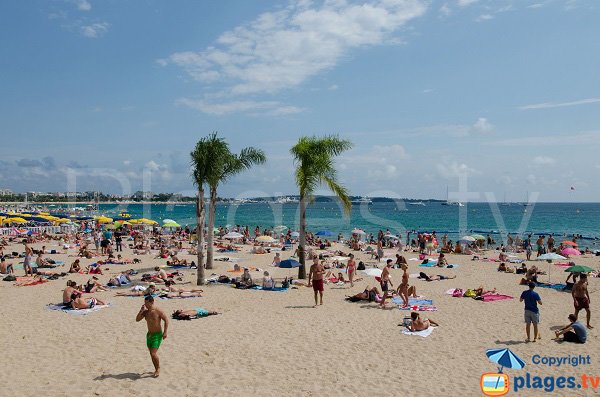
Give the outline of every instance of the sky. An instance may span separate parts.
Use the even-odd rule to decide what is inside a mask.
[[[236,152],[249,145],[265,150],[268,162],[241,174],[219,187],[220,197],[247,197],[295,194],[294,163],[289,150],[300,136],[336,134],[353,142],[353,148],[337,158],[338,178],[353,195],[445,199],[447,188],[452,197],[461,184],[473,200],[523,201],[528,193],[541,201],[599,201],[600,145],[600,2],[592,0],[443,0],[211,1],[34,0],[0,2],[0,124],[3,151],[0,157],[0,187],[18,191],[99,191],[122,194],[140,190],[194,194],[189,153],[200,138],[216,130]]]

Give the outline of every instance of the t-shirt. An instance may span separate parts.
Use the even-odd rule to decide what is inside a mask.
[[[538,293],[530,289],[527,290],[522,292],[521,297],[521,299],[523,299],[525,303],[525,310],[526,310],[530,311],[538,314],[539,310],[537,306],[537,302],[541,300],[541,299]]]
[[[571,324],[571,326],[578,337],[582,343],[585,343],[587,338],[587,331],[584,325],[576,321]]]

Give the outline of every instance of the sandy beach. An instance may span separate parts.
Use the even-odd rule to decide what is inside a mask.
[[[485,357],[485,349],[509,347],[528,364],[524,370],[505,370],[511,377],[527,370],[532,376],[598,374],[600,355],[597,330],[590,331],[586,345],[553,342],[553,329],[567,324],[566,316],[573,311],[571,294],[549,289],[537,288],[542,298],[541,321],[542,339],[536,343],[524,344],[523,304],[517,299],[525,287],[518,285],[519,275],[496,272],[497,263],[472,261],[471,256],[449,255],[449,262],[460,265],[455,269],[426,268],[409,259],[409,273],[456,275],[456,279],[430,282],[410,278],[419,295],[432,300],[438,311],[421,313],[441,324],[426,338],[402,334],[399,324],[410,312],[399,310],[397,305],[389,304],[387,309],[380,309],[376,303],[348,303],[343,298],[377,284],[373,277],[364,276],[354,287],[330,284],[325,286],[325,305],[313,309],[312,289],[300,286],[284,292],[241,290],[221,285],[205,285],[202,298],[157,300],[156,304],[169,314],[175,309],[200,307],[220,311],[222,315],[188,321],[171,321],[169,334],[159,351],[162,371],[158,380],[151,377],[152,367],[145,344],[145,322],[135,323],[135,316],[143,302],[142,297],[115,297],[114,290],[94,294],[112,306],[83,316],[48,310],[47,304],[60,302],[67,278],[83,284],[90,276],[78,273],[39,285],[18,287],[11,282],[0,282],[4,379],[3,395],[22,396],[43,395],[47,396],[80,395],[84,396],[233,395],[290,396],[392,394],[419,395],[481,395],[479,380],[482,373],[495,372],[496,366]],[[246,245],[240,253],[225,255],[240,259],[239,264],[269,270],[274,277],[294,276],[298,270],[270,267],[273,255],[254,255]],[[450,288],[475,288],[481,285],[516,298],[511,300],[484,302],[446,295]],[[533,354],[552,356],[591,354],[591,365],[574,368],[570,366],[549,367],[531,364]],[[145,269],[166,264],[164,260],[146,254],[137,265],[107,265],[100,281],[105,283],[109,276],[128,268]],[[567,278],[562,268],[542,262],[541,269],[551,270],[550,281],[558,283]],[[234,262],[216,262],[216,268],[206,274],[230,274]],[[582,256],[576,262],[598,268],[598,257]],[[64,272],[75,258],[62,254],[46,256],[65,263]],[[597,295],[597,279],[590,278],[590,291],[593,311]],[[185,269],[183,280],[195,283],[195,270]],[[392,279],[397,286],[402,270],[392,269]],[[359,260],[375,263],[366,253],[356,253]],[[544,395],[544,390],[524,390],[525,395]],[[5,252],[21,250],[22,246],[11,245]],[[556,390],[556,395],[573,394],[571,390]],[[263,272],[253,271],[252,276],[259,280]],[[414,259],[418,254],[410,252],[405,257]],[[124,257],[134,258],[126,247]],[[497,257],[497,252],[489,251],[487,257]],[[290,251],[281,253],[284,259],[290,256]],[[593,313],[592,324],[598,324]],[[84,265],[94,262],[83,259]],[[33,244],[35,250],[43,244]]]

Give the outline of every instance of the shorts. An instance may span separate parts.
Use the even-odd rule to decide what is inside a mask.
[[[163,338],[163,332],[156,332],[152,333],[148,332],[146,336],[147,343],[147,347],[150,349],[158,349],[160,346],[162,342]]]
[[[381,282],[380,284],[383,292],[387,292],[389,288],[388,286],[388,282],[386,280],[385,282]]]
[[[576,310],[587,309],[589,309],[589,301],[587,297],[580,298],[576,297],[575,296],[574,306]]]
[[[312,283],[313,289],[315,292],[320,291],[318,292],[323,292],[324,290],[324,284],[322,279],[318,280],[313,280]]]
[[[537,313],[527,310],[525,310],[524,315],[524,317],[525,323],[530,324],[530,323],[537,324],[540,322],[540,316],[539,312]]]
[[[195,309],[197,313],[197,317],[205,317],[209,315],[208,311],[202,308],[197,308]]]

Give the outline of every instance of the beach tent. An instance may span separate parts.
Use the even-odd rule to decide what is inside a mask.
[[[300,263],[297,261],[293,259],[287,259],[282,261],[281,261],[279,265],[280,268],[296,268],[300,266]]]

